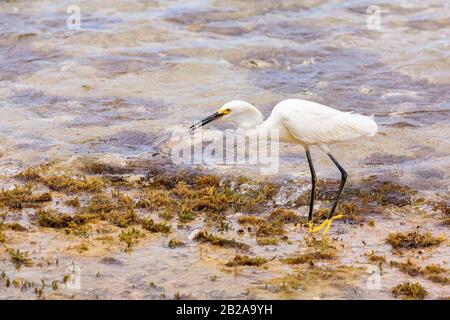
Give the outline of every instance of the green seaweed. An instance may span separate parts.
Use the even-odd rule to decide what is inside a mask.
[[[168,244],[169,248],[175,248],[185,246],[185,243],[182,241],[178,239],[174,238],[173,238],[169,240]]]
[[[287,264],[295,265],[298,264],[303,264],[307,263],[312,264],[317,260],[329,260],[333,259],[337,256],[334,252],[328,251],[316,251],[314,252],[310,252],[303,254],[301,254],[283,259],[281,260]]]
[[[11,260],[18,270],[21,266],[32,267],[33,265],[32,259],[29,256],[28,252],[24,252],[19,250],[19,249],[14,250],[14,249],[6,247],[6,249],[9,255]]]
[[[266,223],[265,219],[261,218],[262,217],[255,216],[243,215],[245,216],[240,216],[237,221],[240,224],[251,225],[255,226],[257,225]]]
[[[411,276],[416,276],[422,274],[422,270],[421,267],[412,262],[409,258],[407,261],[408,262],[404,262],[390,261],[390,266],[398,268],[400,271]]]
[[[15,222],[10,222],[12,223],[7,223],[3,225],[3,228],[8,229],[14,231],[20,232],[24,232],[28,231],[28,229],[20,224],[21,223]]]
[[[99,192],[104,188],[105,184],[103,180],[97,177],[92,176],[72,177],[66,175],[44,176],[37,180],[47,186],[50,190],[73,193],[88,192]]]
[[[148,188],[143,190],[144,191],[143,195],[138,201],[136,206],[139,208],[144,208],[150,210],[158,210],[164,207],[170,206],[174,204],[174,199],[170,197],[170,192],[166,190],[161,190]]]
[[[293,211],[280,208],[277,208],[270,213],[269,220],[276,221],[281,221],[284,223],[298,223],[303,221],[300,216]]]
[[[442,237],[434,237],[430,232],[422,233],[415,231],[404,233],[397,232],[399,233],[391,233],[385,241],[390,244],[393,248],[398,249],[403,249],[424,248],[441,244],[445,239]]]
[[[74,197],[74,198],[69,199],[64,202],[67,206],[75,208],[79,208],[81,204],[80,205],[80,201],[78,197]]]
[[[119,235],[119,240],[125,243],[126,245],[125,251],[131,251],[134,246],[138,243],[138,239],[144,236],[143,235],[139,230],[138,230],[134,228],[131,228],[127,230],[122,230],[122,231]]]
[[[167,234],[172,232],[172,227],[169,225],[163,222],[159,223],[155,223],[152,219],[146,218],[144,218],[141,224],[142,228],[153,233],[163,233]]]
[[[102,193],[101,194],[97,194],[90,198],[90,199],[87,204],[83,209],[83,211],[91,213],[107,213],[118,209],[118,205],[116,203],[109,195]]]
[[[193,221],[197,218],[197,214],[189,207],[187,206],[183,206],[174,210],[178,210],[177,216],[179,221],[182,223],[187,223]]]
[[[448,270],[436,264],[432,264],[422,268],[408,259],[406,263],[402,262],[392,261],[391,260],[390,265],[397,268],[402,272],[411,276],[416,276],[420,275],[431,281],[438,283],[445,284],[449,283],[450,279],[442,274],[447,272]]]
[[[283,262],[290,265],[303,264],[307,263],[313,265],[316,260],[332,260],[337,257],[336,248],[332,244],[329,238],[324,237],[319,241],[314,237],[309,238],[305,238],[305,242],[308,248],[307,252],[301,254],[297,254],[291,257],[286,258],[281,260]]]
[[[386,261],[386,257],[384,256],[376,255],[374,251],[372,249],[371,253],[367,254],[367,252],[365,255],[370,262],[379,263],[385,263]]]
[[[265,237],[274,236],[279,235],[277,236],[283,235],[285,234],[285,230],[283,228],[283,224],[282,222],[278,220],[278,221],[269,222],[258,224],[256,227],[255,233],[257,237]]]
[[[90,214],[80,214],[72,215],[61,213],[53,209],[45,210],[41,209],[36,212],[35,218],[39,226],[53,228],[58,229],[71,227],[71,224],[82,225],[94,220],[97,216]]]
[[[249,246],[246,244],[233,240],[218,237],[211,234],[206,231],[200,231],[195,235],[194,240],[198,241],[199,242],[206,242],[211,244],[215,246],[219,246],[223,247],[240,249],[244,250],[248,250]]]
[[[399,297],[399,296],[405,299],[419,299],[421,300],[425,298],[428,294],[427,290],[419,283],[418,282],[414,283],[409,282],[405,282],[405,283],[400,284],[392,288],[392,293],[395,297]]]
[[[115,192],[112,197],[105,193],[93,195],[85,207],[81,208],[79,214],[95,215],[99,218],[121,228],[125,228],[140,222],[140,220],[137,214],[134,210],[134,203],[130,197],[121,193]]]
[[[4,190],[4,189],[0,191],[0,206],[5,206],[10,208],[19,209],[31,207],[38,207],[43,205],[43,204],[52,200],[52,196],[50,192],[36,193],[33,192],[34,186],[30,183],[24,185],[15,185],[13,190]]]
[[[263,246],[272,245],[276,245],[278,244],[278,240],[277,238],[269,237],[257,237],[257,244]]]
[[[432,265],[427,265],[424,270],[424,273],[427,274],[441,274],[447,272],[447,269],[444,268],[436,264],[430,264]]]
[[[226,263],[225,266],[229,267],[248,266],[260,266],[266,263],[267,263],[268,260],[264,258],[260,257],[250,257],[246,256],[236,255],[233,259]]]
[[[117,210],[113,210],[108,212],[104,212],[100,213],[100,219],[101,219],[121,228],[125,228],[137,223],[139,223],[140,219],[136,213],[133,209],[128,209],[121,211]]]

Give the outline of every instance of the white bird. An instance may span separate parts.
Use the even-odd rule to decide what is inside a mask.
[[[365,136],[374,136],[377,131],[377,123],[370,117],[350,112],[343,112],[318,103],[299,99],[288,99],[279,103],[274,107],[270,116],[264,122],[261,112],[255,107],[246,101],[235,100],[227,103],[215,113],[190,127],[192,131],[217,119],[233,123],[238,127],[249,133],[256,133],[271,130],[278,130],[280,142],[299,144],[304,147],[311,172],[311,178],[312,187],[311,191],[308,221],[309,231],[316,232],[324,228],[323,236],[327,233],[333,220],[341,218],[341,215],[334,215],[339,198],[347,178],[347,173],[330,152],[328,145],[338,142]],[[334,199],[332,207],[326,220],[320,225],[314,228],[312,221],[317,178],[309,150],[311,146],[316,146],[326,153],[339,170],[341,174],[340,186]]]

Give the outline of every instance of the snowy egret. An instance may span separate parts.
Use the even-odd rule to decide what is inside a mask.
[[[278,130],[280,142],[299,144],[304,147],[310,170],[312,187],[311,191],[308,220],[309,232],[317,232],[324,229],[323,236],[327,233],[333,220],[340,219],[342,215],[334,215],[338,201],[347,179],[347,173],[331,153],[328,146],[334,143],[365,136],[373,136],[377,131],[377,123],[370,117],[350,112],[343,112],[318,103],[299,99],[288,99],[279,103],[274,107],[270,116],[264,122],[261,112],[248,102],[237,100],[228,102],[216,112],[190,127],[192,131],[217,119],[232,122],[249,133],[256,133],[271,130]],[[341,173],[340,185],[326,220],[315,228],[312,221],[317,178],[310,152],[310,146],[316,146],[328,155],[331,160]]]

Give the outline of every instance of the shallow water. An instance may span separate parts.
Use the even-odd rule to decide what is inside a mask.
[[[2,114],[0,121],[1,147],[0,168],[5,174],[33,162],[56,157],[65,158],[87,154],[105,154],[125,158],[134,157],[147,159],[170,137],[173,130],[183,128],[231,99],[247,99],[268,114],[277,101],[293,97],[310,99],[341,109],[376,115],[381,134],[375,138],[342,144],[335,148],[336,155],[351,171],[367,173],[386,172],[425,190],[449,191],[449,166],[450,55],[449,50],[450,26],[449,3],[440,0],[427,2],[381,1],[376,3],[381,9],[381,31],[368,30],[366,9],[374,1],[311,1],[301,4],[295,1],[284,1],[276,5],[270,1],[163,1],[145,2],[139,1],[79,2],[81,10],[81,30],[67,30],[65,12],[71,1],[15,1],[0,3],[1,58],[0,87]],[[301,148],[285,146],[282,151],[284,172],[307,173]],[[326,176],[335,172],[322,158],[320,173]]]
[[[81,30],[67,30],[67,8],[73,1],[0,1],[0,174],[6,178],[30,165],[56,159],[71,162],[82,157],[98,157],[109,163],[145,162],[150,159],[170,161],[165,155],[172,145],[173,132],[187,127],[232,99],[248,100],[268,115],[275,104],[286,98],[301,98],[316,101],[343,110],[375,115],[381,133],[370,139],[352,141],[333,146],[332,151],[350,174],[350,183],[358,178],[374,175],[406,184],[429,196],[448,200],[450,180],[450,4],[445,0],[415,1],[282,1],[278,3],[271,1],[78,1],[81,11]],[[179,291],[191,292],[195,298],[239,298],[246,292],[237,290],[239,283],[218,279],[216,291],[195,277],[196,272],[188,273],[198,286],[182,291],[183,283],[169,283],[170,272],[165,273],[164,260],[171,269],[182,254],[186,264],[200,263],[197,255],[190,257],[198,248],[194,246],[183,252],[162,250],[159,242],[138,249],[131,257],[124,254],[119,257],[133,271],[117,278],[113,266],[102,266],[110,276],[98,282],[77,298],[158,298],[162,292],[154,288],[135,290],[136,279],[156,277],[155,283],[169,281],[164,293],[169,297]],[[301,146],[282,146],[280,172],[282,176],[310,177]],[[320,178],[337,177],[337,171],[320,151],[312,151]],[[381,8],[381,30],[368,30],[366,7],[375,4]],[[235,172],[258,173],[253,166],[217,166],[218,172]],[[146,265],[147,254],[155,251],[166,257],[159,265]],[[205,279],[217,272],[217,268],[205,265]],[[100,268],[95,261],[80,262],[81,268],[85,262],[90,270]],[[251,274],[247,279],[246,288],[257,282]],[[0,295],[8,298],[17,297],[17,292]],[[108,288],[113,278],[118,289]],[[125,290],[124,283],[133,283]],[[437,290],[434,296],[445,295]]]

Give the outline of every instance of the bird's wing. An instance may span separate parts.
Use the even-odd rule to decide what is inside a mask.
[[[287,108],[281,112],[281,121],[289,132],[297,139],[306,144],[328,144],[355,138],[360,136],[373,135],[377,130],[377,126],[373,119],[369,117],[357,114],[343,112],[333,109],[315,110],[302,110],[291,108]]]

